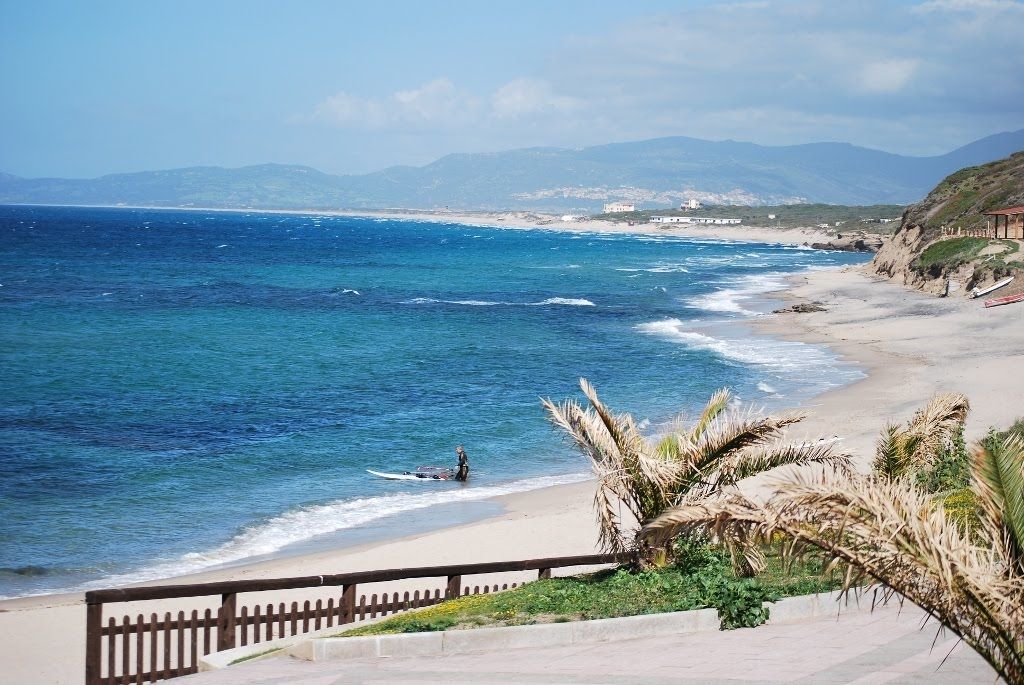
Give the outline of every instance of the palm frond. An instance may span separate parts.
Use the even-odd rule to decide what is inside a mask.
[[[1024,441],[1020,436],[1012,435],[989,446],[981,445],[974,451],[974,488],[980,504],[982,521],[988,530],[1001,532],[1008,556],[1019,572],[1024,572]]]
[[[920,466],[934,460],[939,451],[949,443],[957,432],[962,429],[970,408],[969,401],[964,395],[956,393],[948,393],[935,395],[924,408],[915,413],[908,423],[905,433],[908,457],[913,465]]]
[[[689,462],[682,475],[684,485],[691,487],[699,483],[709,483],[718,480],[716,474],[723,460],[730,456],[748,448],[774,441],[781,436],[783,428],[804,419],[803,415],[792,415],[780,417],[757,417],[734,413],[715,420],[692,447]]]
[[[907,474],[909,468],[909,464],[902,446],[903,430],[896,424],[890,423],[885,426],[876,444],[876,452],[872,467],[872,472],[890,479],[897,478]]]
[[[705,406],[700,416],[690,431],[690,441],[696,443],[707,429],[711,422],[718,418],[721,413],[727,409],[733,398],[732,391],[728,388],[721,388],[712,395]]]
[[[817,477],[796,471],[767,503],[760,503],[740,494],[674,507],[642,529],[641,539],[657,539],[679,532],[711,534],[724,541],[746,538],[766,539],[780,533],[792,541],[786,552],[793,555],[812,545],[852,568],[846,579],[847,586],[869,578],[886,584],[953,629],[1010,682],[1020,682],[1024,676],[1024,590],[1019,577],[1007,578],[1004,565],[987,540],[973,541],[968,533],[947,519],[941,505],[936,506],[928,495],[917,490],[908,479],[871,478],[849,473],[828,473]]]
[[[851,461],[851,455],[836,452],[830,443],[809,445],[791,444],[774,445],[757,451],[750,450],[734,454],[725,459],[718,471],[717,486],[722,487],[734,485],[747,478],[764,473],[783,466],[802,466],[817,465],[828,466],[835,469],[849,469]]]

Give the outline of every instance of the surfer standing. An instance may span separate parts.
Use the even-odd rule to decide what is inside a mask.
[[[456,446],[456,453],[458,457],[458,469],[454,479],[458,481],[464,482],[468,480],[469,465],[468,464],[468,457],[462,445]]]

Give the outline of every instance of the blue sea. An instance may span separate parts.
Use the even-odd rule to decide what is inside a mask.
[[[681,411],[695,412],[714,389],[730,385],[744,401],[771,408],[793,406],[861,374],[822,347],[755,336],[742,323],[762,314],[791,272],[857,263],[865,257],[786,246],[655,237],[499,229],[440,223],[297,214],[50,207],[0,207],[0,597],[124,583],[411,533],[498,513],[491,496],[585,479],[588,463],[546,423],[539,398],[579,397],[577,378],[588,377],[614,409],[632,412],[651,433]],[[470,483],[386,481],[365,470],[402,471],[426,464],[455,465],[455,445],[465,444],[472,466]]]

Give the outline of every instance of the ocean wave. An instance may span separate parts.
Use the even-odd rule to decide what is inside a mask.
[[[139,582],[188,574],[212,567],[241,561],[253,557],[273,554],[288,546],[320,536],[365,525],[384,518],[447,503],[476,501],[558,485],[581,482],[589,478],[589,474],[580,473],[558,476],[545,476],[519,480],[499,485],[451,488],[449,484],[430,481],[419,485],[439,488],[428,492],[393,494],[344,500],[292,509],[268,520],[251,525],[220,546],[206,551],[191,553],[132,572],[88,583],[85,587],[96,587]]]
[[[443,300],[419,297],[401,302],[405,304],[442,304],[472,306],[545,306],[554,305],[591,307],[596,306],[591,300],[580,298],[573,298],[553,297],[537,302],[517,302],[473,300]]]
[[[528,303],[529,306],[555,305],[578,306],[585,306],[592,307],[596,305],[593,302],[587,299],[579,298],[572,298],[552,297],[539,302],[533,303]]]
[[[742,303],[750,299],[768,292],[783,291],[786,287],[785,277],[789,274],[777,273],[742,276],[729,284],[734,287],[728,287],[708,293],[691,297],[685,300],[689,308],[718,313],[739,314],[745,316],[758,316],[758,312],[743,307]]]
[[[614,271],[625,272],[668,273],[690,273],[689,269],[681,265],[658,265],[653,267],[643,268],[615,268]]]
[[[847,375],[831,372],[839,367],[836,358],[821,347],[805,343],[747,336],[734,338],[716,337],[688,329],[688,324],[678,319],[673,318],[638,325],[636,329],[642,333],[681,343],[691,349],[709,351],[717,354],[723,358],[744,364],[762,367],[784,378],[789,377],[797,370],[804,376],[819,374],[824,378]],[[836,383],[828,381],[824,384],[830,387],[844,381],[840,377]]]

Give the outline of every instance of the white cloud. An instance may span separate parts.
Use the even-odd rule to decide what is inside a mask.
[[[864,91],[870,93],[893,93],[903,90],[908,84],[918,67],[919,61],[915,59],[892,59],[866,63],[862,66],[858,75],[858,85]]]
[[[498,88],[491,98],[492,112],[500,119],[506,119],[546,112],[567,112],[575,108],[579,102],[574,98],[555,93],[548,82],[527,78],[518,78]]]
[[[446,127],[464,124],[471,120],[480,106],[480,100],[471,94],[460,90],[447,78],[439,78],[412,89],[397,91],[382,99],[356,96],[343,91],[330,96],[316,106],[313,113],[313,119],[348,127],[378,129],[384,129],[397,126]]]
[[[915,10],[923,13],[940,11],[959,12],[975,12],[1008,10],[1013,11],[1024,11],[1024,4],[1015,0],[929,0],[917,6]]]
[[[632,15],[605,30],[571,35],[536,61],[535,71],[470,89],[460,72],[376,98],[342,91],[317,105],[315,117],[348,129],[377,131],[386,145],[402,145],[422,157],[435,152],[488,150],[539,145],[574,146],[676,135],[782,144],[820,140],[846,141],[905,153],[932,154],[999,130],[1019,129],[1024,118],[1024,53],[1017,48],[1024,31],[1024,3],[1010,0],[934,0],[914,5],[873,0],[838,4],[827,0],[783,0],[778,2],[712,3],[655,15]]]

